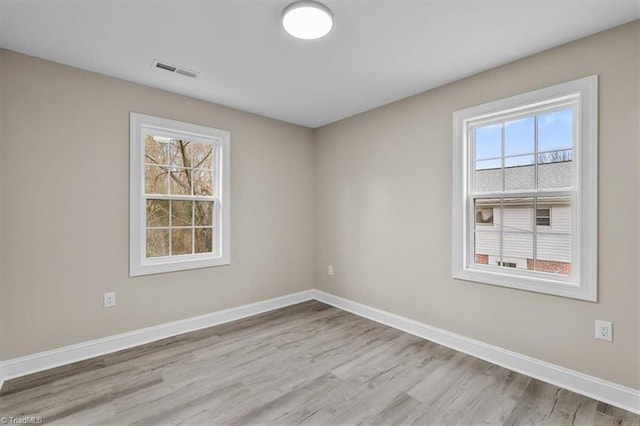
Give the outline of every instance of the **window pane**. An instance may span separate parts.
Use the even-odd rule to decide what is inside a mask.
[[[192,254],[192,238],[193,228],[185,228],[181,229],[171,229],[172,234],[171,235],[172,240],[171,243],[172,251],[172,255]]]
[[[495,258],[499,258],[500,254],[500,232],[484,231],[476,231],[475,233],[474,264],[482,264],[486,265],[491,264],[491,260],[495,263]]]
[[[214,188],[213,181],[213,176],[212,172],[208,170],[197,169],[193,171],[194,185],[194,195],[198,195],[209,196],[215,195],[213,192]]]
[[[503,202],[503,207],[502,216],[503,220],[502,229],[506,232],[533,232],[533,198],[505,198]]]
[[[537,254],[536,270],[543,272],[555,273],[565,275],[570,275],[571,271],[571,235],[572,231],[571,214],[571,197],[538,197],[537,201],[539,213],[546,213],[548,210],[549,226],[537,226]]]
[[[493,158],[502,156],[502,124],[497,124],[486,126],[475,128],[475,149],[476,159]]]
[[[191,142],[184,140],[175,140],[171,142],[170,151],[171,156],[170,161],[171,165],[182,167],[191,167],[192,161],[192,153]]]
[[[475,184],[475,190],[478,192],[503,191],[503,180],[502,159],[495,159],[493,160],[476,161]]]
[[[573,150],[566,150],[562,151],[555,151],[538,154],[538,188],[564,188],[572,186],[573,154]]]
[[[171,201],[171,227],[186,226],[193,226],[193,201]]]
[[[535,267],[537,271],[565,275],[571,275],[571,233],[560,233],[548,231],[542,232],[539,227],[537,235],[537,241],[536,250],[537,259]]]
[[[169,227],[169,201],[167,200],[148,199],[146,206],[146,219],[147,227]]]
[[[500,199],[475,199],[475,227],[484,230],[491,230],[495,225],[499,225],[499,221],[497,217],[500,209]],[[499,226],[495,229],[499,231]]]
[[[191,195],[191,169],[175,169],[170,173],[171,177],[171,181],[170,184],[171,194],[182,195]]]
[[[166,165],[168,164],[168,151],[169,139],[165,138],[155,137],[151,135],[145,135],[145,163],[151,164]]]
[[[214,202],[196,201],[195,204],[194,217],[195,215],[195,226],[213,226],[213,210]]]
[[[505,268],[526,269],[533,270],[533,233],[515,233],[503,232],[503,251],[502,264],[498,265]]]
[[[505,125],[505,156],[529,153],[533,153],[535,150],[535,121],[534,117],[528,117],[504,123]]]
[[[487,160],[477,161],[476,164],[476,170],[480,170],[499,169],[502,167],[502,159],[490,159],[492,160]]]
[[[528,189],[535,189],[535,155],[524,155],[526,156],[521,156],[505,158],[505,190]]]
[[[518,156],[505,158],[505,168],[521,167],[534,165],[535,161],[535,155],[525,155],[523,156]]]
[[[213,169],[213,159],[214,153],[212,144],[208,144],[192,143],[193,155],[193,167],[198,168]]]
[[[168,174],[166,168],[157,166],[145,166],[145,192],[148,194],[168,194]]]
[[[169,254],[169,229],[150,229],[146,231],[146,256],[149,258],[153,257],[168,256]]]
[[[538,151],[547,151],[563,149],[571,149],[573,146],[573,113],[572,109],[567,109],[544,114],[538,115]]]
[[[559,151],[553,151],[541,153],[538,154],[538,164],[546,164],[562,162],[569,162],[573,160],[573,150],[561,150]]]
[[[213,251],[213,235],[212,228],[195,228],[195,253],[209,253]]]
[[[558,197],[537,197],[537,207],[539,211],[548,211],[549,216],[551,219],[551,224],[553,227],[553,231],[569,233],[571,232],[571,197],[567,196],[562,196]]]

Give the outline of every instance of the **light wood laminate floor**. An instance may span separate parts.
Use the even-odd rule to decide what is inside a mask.
[[[522,375],[318,302],[311,301],[268,313],[43,372],[6,382],[0,395],[0,416],[10,417],[41,416],[45,423],[70,424],[236,424],[311,424],[328,425],[381,424],[464,425],[469,424],[640,425],[640,416]]]

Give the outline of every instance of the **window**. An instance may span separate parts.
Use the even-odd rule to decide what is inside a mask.
[[[131,112],[130,172],[130,275],[134,276],[230,264],[230,235],[229,174],[230,158],[229,154],[230,134],[225,131]]]
[[[538,208],[536,211],[536,225],[539,226],[550,226],[551,224],[551,219],[550,208]]]
[[[454,118],[453,179],[453,274],[454,278],[594,301],[597,294],[597,75],[455,112]]]
[[[493,207],[487,208],[483,208],[479,206],[476,209],[476,225],[493,225]]]

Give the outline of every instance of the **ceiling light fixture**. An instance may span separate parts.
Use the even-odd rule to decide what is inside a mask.
[[[321,38],[330,32],[333,26],[333,16],[328,7],[318,2],[310,0],[301,0],[288,5],[284,10],[282,16],[282,24],[287,33],[299,39],[309,40]]]

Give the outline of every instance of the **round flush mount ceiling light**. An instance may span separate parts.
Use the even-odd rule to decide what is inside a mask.
[[[284,29],[292,36],[300,39],[309,40],[321,38],[330,32],[333,26],[333,16],[330,10],[324,5],[318,2],[310,0],[301,0],[291,4],[284,9],[282,16],[282,24]]]

